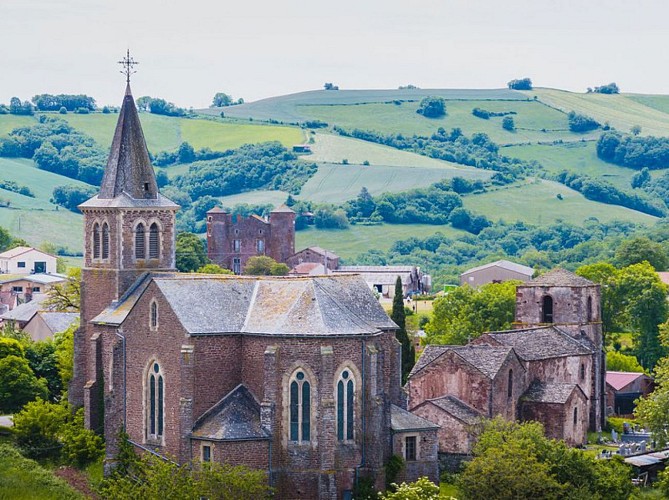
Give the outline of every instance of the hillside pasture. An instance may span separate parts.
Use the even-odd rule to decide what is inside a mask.
[[[632,169],[619,166],[602,161],[597,157],[595,141],[545,145],[527,145],[511,146],[501,149],[502,154],[526,160],[536,160],[540,162],[546,171],[551,174],[556,174],[564,170],[586,175],[607,181],[621,189],[631,189],[631,180],[636,171]],[[665,171],[656,171],[660,174]]]
[[[658,218],[627,208],[588,200],[581,194],[557,182],[537,179],[532,182],[517,184],[480,194],[463,196],[464,206],[478,214],[482,214],[493,220],[503,220],[509,222],[521,221],[529,224],[546,225],[560,220],[574,224],[582,224],[586,219],[594,217],[601,222],[610,222],[614,220],[621,220],[652,225]],[[558,193],[563,199],[557,198]]]
[[[228,196],[224,196],[219,198],[223,206],[231,208],[239,204],[248,204],[252,205],[271,204],[276,207],[284,203],[289,195],[289,193],[276,190],[259,190],[255,191],[251,191]]]
[[[296,232],[296,251],[311,246],[319,246],[334,252],[344,259],[350,259],[369,250],[376,249],[386,251],[398,240],[406,239],[411,237],[424,238],[439,232],[449,236],[458,236],[466,233],[447,225],[407,224],[384,224],[372,226],[354,225],[345,230],[327,229],[319,229],[312,227]]]
[[[447,101],[447,115],[439,118],[427,118],[415,112],[418,108],[418,102],[395,104],[376,103],[372,104],[325,106],[304,105],[302,113],[312,118],[348,129],[357,129],[373,130],[388,134],[413,134],[429,136],[441,127],[445,129],[460,128],[468,136],[478,132],[487,133],[496,143],[505,144],[562,140],[570,141],[592,136],[587,134],[576,134],[568,130],[568,122],[566,114],[535,101]],[[473,116],[472,111],[476,107],[495,112],[516,112],[512,115],[517,129],[513,132],[502,129],[502,116],[483,119]]]
[[[34,116],[25,116],[6,114],[4,115],[0,115],[0,137],[8,135],[10,132],[16,128],[33,125],[37,122]]]
[[[308,119],[310,115],[305,115],[303,106],[314,105],[356,105],[370,103],[378,103],[391,102],[395,100],[410,101],[418,101],[427,96],[440,96],[448,100],[527,100],[526,96],[519,92],[507,89],[368,89],[366,90],[341,90],[335,91],[315,90],[268,98],[253,102],[222,108],[210,108],[199,110],[197,112],[218,116],[222,110],[226,117],[233,117],[245,119],[276,120],[287,122],[300,122]]]
[[[625,97],[645,106],[649,107],[658,111],[669,114],[669,95],[647,94],[623,94]]]
[[[623,94],[616,94],[610,95],[594,93],[576,93],[553,89],[538,88],[531,91],[523,91],[528,96],[537,96],[538,100],[565,112],[574,111],[590,116],[603,124],[607,122],[613,127],[623,132],[629,132],[632,127],[636,125],[641,126],[641,135],[669,136],[669,114],[640,103],[639,98],[630,98]],[[656,106],[660,106],[660,99],[655,99]]]

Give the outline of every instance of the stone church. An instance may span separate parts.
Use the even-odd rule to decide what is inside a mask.
[[[600,309],[600,286],[563,269],[556,269],[517,287],[514,330],[487,333],[464,346],[427,346],[411,373],[407,385],[410,411],[440,426],[439,433],[439,452],[443,455],[467,455],[471,450],[480,419],[500,415],[509,420],[535,420],[543,423],[548,436],[576,445],[585,444],[588,430],[600,431],[604,416],[604,376],[605,372]]]
[[[84,216],[84,266],[82,272],[81,327],[75,337],[75,375],[69,394],[73,403],[84,406],[86,426],[103,432],[106,440],[106,465],[112,468],[121,428],[125,428],[135,448],[180,461],[214,461],[263,469],[278,498],[349,498],[358,478],[370,476],[383,488],[385,463],[394,452],[407,457],[406,480],[425,475],[437,481],[437,425],[406,411],[400,376],[400,346],[395,337],[396,328],[360,277],[351,275],[290,278],[184,274],[175,271],[175,214],[179,207],[159,193],[135,104],[128,84],[99,194],[79,206]]]

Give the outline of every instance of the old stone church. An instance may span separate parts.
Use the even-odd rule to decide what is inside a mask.
[[[87,427],[104,431],[107,447],[107,464],[111,466],[118,448],[117,435],[124,426],[134,446],[180,461],[216,461],[264,469],[279,498],[347,498],[359,477],[370,476],[383,488],[385,462],[394,452],[408,457],[407,480],[424,474],[437,481],[437,426],[402,409],[407,404],[400,385],[400,348],[394,333],[396,328],[360,277],[350,275],[291,278],[182,274],[175,271],[175,214],[179,207],[159,193],[134,101],[128,84],[99,194],[79,206],[85,220],[84,265],[82,275],[81,328],[75,338],[75,377],[69,393],[73,403],[84,406]]]
[[[585,444],[588,430],[600,431],[604,415],[604,364],[600,304],[600,286],[561,268],[517,286],[514,330],[486,333],[465,346],[427,346],[411,373],[407,385],[410,411],[439,425],[439,450],[442,455],[466,455],[470,453],[479,420],[500,415],[509,420],[535,420],[543,423],[548,436],[576,445]]]

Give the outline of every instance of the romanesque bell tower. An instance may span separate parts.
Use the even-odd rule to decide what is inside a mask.
[[[84,216],[84,262],[82,272],[81,301],[81,326],[75,338],[75,374],[69,391],[71,403],[86,408],[86,423],[90,428],[99,429],[101,416],[97,414],[102,374],[99,369],[102,342],[94,332],[90,321],[114,301],[118,300],[128,291],[139,276],[148,271],[175,271],[175,214],[179,207],[159,193],[154,172],[129,84],[131,66],[127,66],[128,82],[99,194],[79,206]],[[133,64],[129,56],[123,63]]]

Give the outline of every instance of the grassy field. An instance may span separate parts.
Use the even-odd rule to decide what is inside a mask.
[[[34,117],[30,116],[20,116],[7,114],[5,115],[0,115],[0,136],[6,135],[14,129],[20,127],[33,125],[33,124],[37,123]]]
[[[633,94],[624,94],[624,98],[625,97],[645,106],[649,107],[664,113],[669,113],[669,95],[655,95]]]
[[[652,135],[669,136],[669,114],[641,103],[638,97],[630,98],[622,94],[614,95],[609,95],[592,93],[588,94],[575,93],[553,89],[535,89],[531,91],[524,91],[527,96],[537,96],[540,101],[566,112],[574,110],[592,117],[602,123],[608,122],[612,126],[623,132],[628,132],[635,125],[641,126],[641,135]],[[654,100],[657,107],[661,101],[657,96]]]
[[[37,169],[31,160],[0,158],[0,175],[2,179],[14,181],[21,185],[28,185],[35,195],[35,199],[5,190],[0,190],[0,198],[10,201],[10,207],[0,207],[0,226],[8,229],[13,236],[22,238],[34,245],[38,245],[43,241],[49,241],[57,245],[66,247],[73,251],[81,251],[82,246],[83,222],[82,216],[56,206],[49,201],[54,187],[67,184],[85,185],[78,181]]]
[[[428,119],[416,113],[418,103],[387,104],[381,103],[355,105],[303,106],[302,113],[307,116],[349,129],[356,128],[374,130],[384,133],[398,133],[428,135],[434,133],[440,126],[448,130],[457,127],[461,128],[467,136],[479,131],[486,133],[495,141],[500,144],[561,140],[578,140],[592,135],[576,134],[569,131],[566,114],[534,101],[474,101],[447,101],[447,115],[440,118]],[[514,133],[504,130],[501,125],[502,117],[493,117],[487,120],[475,117],[470,113],[476,107],[496,112],[515,111],[514,120],[517,129]]]
[[[59,500],[82,499],[83,497],[60,479],[55,477],[53,473],[40,466],[37,462],[24,458],[15,448],[7,444],[0,444],[0,499],[23,500],[40,500],[44,499]]]
[[[221,197],[219,198],[224,206],[231,208],[235,205],[244,203],[249,204],[271,204],[275,206],[278,206],[285,202],[288,196],[288,192],[265,190],[259,190]]]
[[[503,155],[528,160],[536,160],[540,162],[548,173],[555,174],[567,170],[605,180],[622,189],[630,189],[632,176],[638,171],[604,162],[596,156],[596,144],[590,141],[547,145],[531,145],[509,146],[501,150]],[[658,176],[665,171],[657,171]]]
[[[478,213],[484,214],[494,220],[504,220],[508,222],[521,221],[532,224],[545,225],[560,220],[575,224],[582,224],[585,219],[595,217],[601,222],[609,222],[615,220],[625,220],[638,223],[653,224],[657,218],[626,208],[587,200],[581,194],[558,183],[538,179],[536,182],[513,186],[477,195],[463,197],[464,206]],[[562,195],[562,200],[557,198],[558,193]]]
[[[273,119],[289,122],[298,122],[309,118],[303,112],[306,105],[347,105],[369,103],[382,103],[397,100],[411,100],[418,101],[427,96],[441,96],[448,100],[527,100],[527,97],[520,92],[504,89],[378,89],[374,90],[349,90],[329,91],[321,90],[309,91],[273,97],[240,105],[222,108],[211,108],[198,110],[198,112],[218,116],[222,109],[227,116],[247,119],[251,118],[265,120]]]
[[[150,151],[155,152],[175,150],[182,142],[187,141],[196,149],[208,147],[214,150],[224,150],[238,147],[244,144],[276,140],[289,147],[304,140],[302,131],[298,128],[271,125],[227,123],[201,119],[172,118],[143,112],[140,116],[145,137]],[[91,136],[104,148],[110,147],[118,115],[94,113],[87,115],[78,115],[74,114],[60,115],[75,127]]]
[[[332,251],[344,259],[351,258],[372,249],[387,250],[398,240],[405,239],[412,237],[424,238],[439,232],[451,236],[466,234],[449,226],[443,226],[420,224],[407,225],[395,224],[384,224],[376,226],[368,226],[354,225],[345,230],[319,230],[313,227],[296,233],[296,250],[311,246],[319,246]]]

